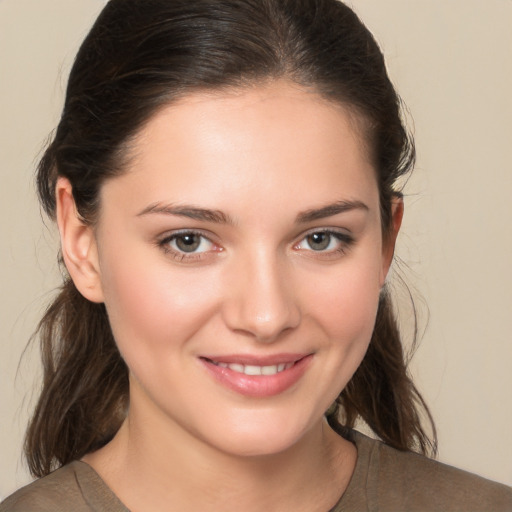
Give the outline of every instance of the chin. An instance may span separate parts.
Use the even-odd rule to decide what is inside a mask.
[[[316,421],[309,418],[294,419],[290,416],[281,414],[277,416],[262,414],[260,410],[259,413],[253,414],[251,419],[246,416],[235,421],[227,421],[217,430],[208,432],[207,442],[221,451],[234,456],[247,457],[261,457],[275,455],[287,451],[301,442],[317,425],[321,427],[322,419],[321,414]]]

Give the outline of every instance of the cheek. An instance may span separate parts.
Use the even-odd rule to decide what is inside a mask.
[[[378,307],[380,292],[380,267],[372,260],[366,265],[347,265],[340,268],[336,275],[331,275],[331,279],[326,278],[315,287],[311,287],[305,293],[309,296],[312,317],[323,332],[328,348],[327,352],[328,356],[324,363],[324,375],[330,375],[330,386],[328,394],[328,398],[332,401],[346,385],[359,366],[365,354],[373,332]]]
[[[173,350],[197,331],[217,309],[215,287],[203,285],[201,273],[179,272],[171,272],[166,264],[138,264],[137,258],[131,258],[129,262],[120,262],[114,265],[108,265],[109,270],[103,280],[103,289],[105,302],[114,336],[121,352],[126,359],[133,357],[142,357],[147,351],[148,357],[156,350],[164,351]]]
[[[308,286],[308,290],[304,292],[308,299],[316,317],[330,334],[331,338],[339,338],[349,340],[358,340],[362,338],[367,338],[372,334],[380,293],[380,267],[370,261],[370,265],[347,265],[333,275],[327,276],[314,286]]]

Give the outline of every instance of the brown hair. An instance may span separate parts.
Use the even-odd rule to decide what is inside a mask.
[[[123,161],[129,141],[159,108],[192,91],[242,86],[283,77],[305,87],[312,87],[325,98],[351,107],[365,123],[367,144],[373,157],[379,189],[383,234],[388,234],[391,222],[391,201],[397,194],[396,181],[413,168],[415,146],[403,127],[399,99],[387,75],[383,56],[373,37],[350,8],[336,0],[112,0],[108,2],[80,48],[70,74],[62,117],[52,140],[39,164],[37,180],[40,199],[48,216],[55,218],[55,182],[60,175],[69,179],[78,211],[86,223],[95,223],[100,187],[105,180],[123,172]],[[104,305],[92,303],[81,296],[68,277],[39,325],[44,371],[42,392],[26,435],[25,450],[31,472],[39,477],[104,445],[115,435],[125,416],[128,403],[128,370],[115,345]],[[371,344],[359,368],[327,416],[332,426],[352,426],[360,416],[384,441],[401,450],[435,451],[435,442],[430,441],[421,424],[419,409],[429,412],[407,373],[403,349],[388,294],[382,294]]]

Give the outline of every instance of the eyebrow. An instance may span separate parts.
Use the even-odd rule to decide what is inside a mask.
[[[370,211],[367,205],[360,201],[351,201],[341,200],[321,207],[319,208],[307,210],[298,214],[296,218],[296,223],[305,223],[329,217],[350,211],[357,210]]]
[[[201,221],[213,222],[214,223],[235,225],[234,221],[230,216],[219,210],[208,209],[191,205],[176,205],[170,204],[154,203],[143,209],[137,216],[142,216],[150,214],[161,214],[179,216]],[[295,223],[300,224],[310,222],[354,210],[360,210],[369,211],[368,206],[360,201],[351,201],[341,200],[318,208],[306,210],[298,214]]]
[[[232,219],[222,211],[203,208],[190,205],[177,205],[169,204],[155,203],[150,205],[137,214],[137,216],[143,216],[149,214],[162,214],[186,217],[191,219],[216,223],[223,224],[234,224],[233,219]]]

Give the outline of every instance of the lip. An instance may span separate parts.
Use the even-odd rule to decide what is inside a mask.
[[[303,375],[309,366],[313,358],[313,354],[279,354],[267,356],[234,355],[210,356],[203,356],[198,359],[207,371],[215,380],[229,389],[245,396],[262,398],[278,395],[293,386]],[[293,366],[272,375],[248,375],[220,366],[216,363],[236,364],[258,366],[268,366],[284,364]]]

